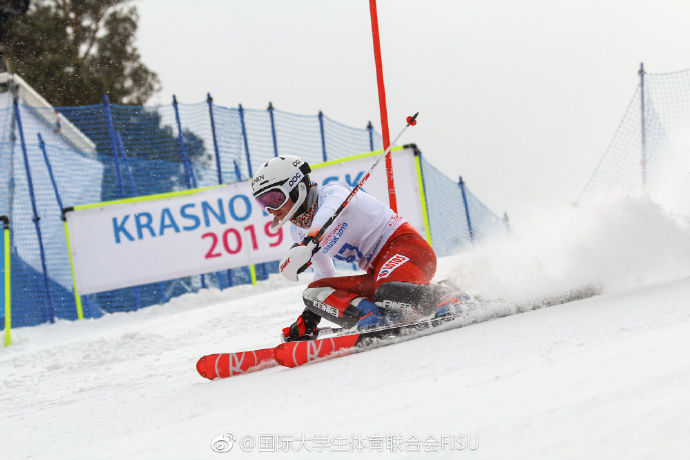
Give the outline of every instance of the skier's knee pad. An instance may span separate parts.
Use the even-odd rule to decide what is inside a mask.
[[[308,310],[342,327],[347,328],[353,327],[359,321],[361,314],[358,308],[359,303],[365,299],[356,294],[341,290],[336,290],[329,287],[316,287],[314,288],[307,288],[303,293],[303,300]]]
[[[374,301],[378,304],[385,308],[399,311],[406,315],[427,315],[434,311],[445,290],[436,285],[420,285],[407,282],[392,281],[379,286],[375,293]]]

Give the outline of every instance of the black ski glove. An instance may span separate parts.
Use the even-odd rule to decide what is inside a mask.
[[[315,339],[318,334],[317,327],[321,317],[310,311],[305,310],[291,326],[283,329],[283,337],[285,342],[307,340]]]

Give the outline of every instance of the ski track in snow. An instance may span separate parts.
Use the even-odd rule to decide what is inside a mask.
[[[490,283],[518,292],[520,284],[530,296],[583,287],[595,279],[601,282],[602,295],[490,320],[521,309],[503,304],[490,304],[473,318],[486,321],[366,352],[291,369],[277,367],[212,383],[196,374],[195,361],[205,354],[276,346],[281,329],[292,322],[302,309],[301,295],[307,276],[296,286],[275,276],[258,285],[184,295],[165,305],[88,320],[13,330],[13,346],[0,351],[0,456],[4,459],[37,458],[227,458],[245,456],[237,442],[226,454],[213,453],[210,441],[224,432],[257,440],[259,435],[352,437],[396,436],[401,439],[464,435],[478,442],[478,448],[464,451],[413,452],[382,450],[390,458],[436,457],[560,459],[685,458],[690,447],[690,286],[687,234],[670,225],[653,252],[647,240],[645,266],[622,278],[630,247],[640,244],[633,232],[624,238],[600,234],[605,227],[592,225],[583,239],[571,233],[563,255],[578,251],[593,260],[570,269],[551,244],[528,243],[504,257],[517,259],[526,247],[533,258],[522,262],[509,279],[507,270],[500,272],[486,247],[440,260],[439,275],[461,280],[463,286],[499,295]],[[324,454],[301,449],[286,456],[306,459]],[[662,271],[655,270],[655,253],[664,253]],[[359,448],[359,457],[377,457],[382,454]],[[333,458],[347,455],[329,451]]]

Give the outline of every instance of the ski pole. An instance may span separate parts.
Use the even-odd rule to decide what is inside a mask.
[[[419,113],[419,111],[412,116],[408,116],[406,119],[406,124],[385,151],[377,159],[366,174],[362,178],[331,217],[327,220],[321,228],[315,235],[307,236],[302,242],[305,246],[310,240],[314,239],[317,243],[314,249],[314,253],[320,248],[320,239],[328,228],[352,199],[357,192],[369,178],[371,174],[381,161],[389,152],[408,127],[416,125],[416,119]]]

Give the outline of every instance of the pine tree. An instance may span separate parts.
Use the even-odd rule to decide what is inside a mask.
[[[3,56],[4,52],[3,45],[3,40],[10,25],[14,20],[25,13],[28,9],[30,0],[0,0],[0,71],[4,71],[4,61]]]
[[[141,105],[154,93],[160,89],[158,75],[143,64],[135,43],[138,19],[137,8],[128,0],[34,0],[27,13],[9,24],[2,42],[9,69],[22,77],[51,103],[56,106],[88,105],[101,103],[103,94],[107,93],[112,103]]]

